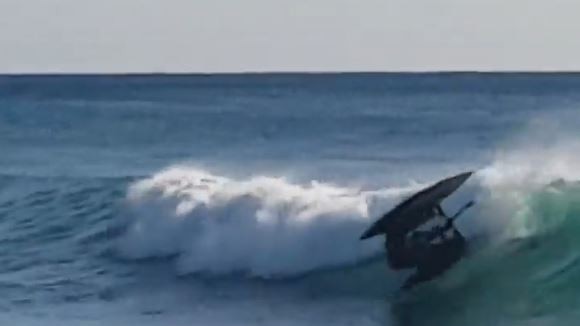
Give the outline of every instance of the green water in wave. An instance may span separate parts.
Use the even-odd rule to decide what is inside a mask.
[[[567,184],[561,183],[526,195],[521,210],[514,215],[508,230],[525,229],[528,236],[510,239],[488,247],[462,262],[440,280],[418,289],[393,305],[393,313],[402,325],[474,325],[577,325],[580,312],[580,184]]]

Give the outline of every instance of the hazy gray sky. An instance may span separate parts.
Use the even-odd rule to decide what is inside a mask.
[[[580,0],[243,0],[0,0],[0,72],[213,72],[236,71],[306,71],[497,70],[580,70]]]

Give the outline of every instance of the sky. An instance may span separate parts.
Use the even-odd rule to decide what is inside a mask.
[[[475,70],[479,71],[512,70],[580,70],[580,1],[574,0],[214,0],[0,0],[0,73],[134,72],[242,72],[295,71],[437,71]]]

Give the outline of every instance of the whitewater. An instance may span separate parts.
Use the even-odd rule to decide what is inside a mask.
[[[133,76],[0,76],[0,269],[0,323],[14,325],[353,325],[576,325],[579,319],[580,233],[580,142],[577,131],[580,126],[580,76],[564,74],[351,74]],[[405,294],[398,290],[409,273],[389,270],[384,260],[382,238],[359,242],[360,233],[383,213],[414,192],[442,178],[468,170],[476,171],[466,184],[442,204],[451,213],[473,198],[477,203],[457,223],[470,242],[469,256],[440,278]]]

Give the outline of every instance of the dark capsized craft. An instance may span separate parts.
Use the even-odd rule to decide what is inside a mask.
[[[471,176],[473,172],[466,172],[455,176],[444,179],[429,187],[425,188],[399,204],[390,211],[385,214],[363,233],[360,239],[367,239],[380,234],[385,234],[388,236],[404,235],[413,230],[433,217],[433,212],[436,207],[440,206],[441,201],[455,191]]]
[[[387,252],[387,261],[390,267],[394,269],[416,268],[416,272],[403,285],[403,289],[408,289],[419,283],[431,280],[447,270],[463,257],[466,250],[466,240],[453,224],[454,220],[468,208],[473,205],[473,201],[469,202],[454,215],[450,217],[443,210],[440,202],[456,190],[471,176],[473,172],[466,172],[455,176],[444,179],[431,186],[420,191],[401,203],[384,215],[362,234],[361,239],[367,239],[381,234],[385,234],[385,248]],[[438,220],[439,225],[432,226],[429,230],[419,230],[419,227]]]

